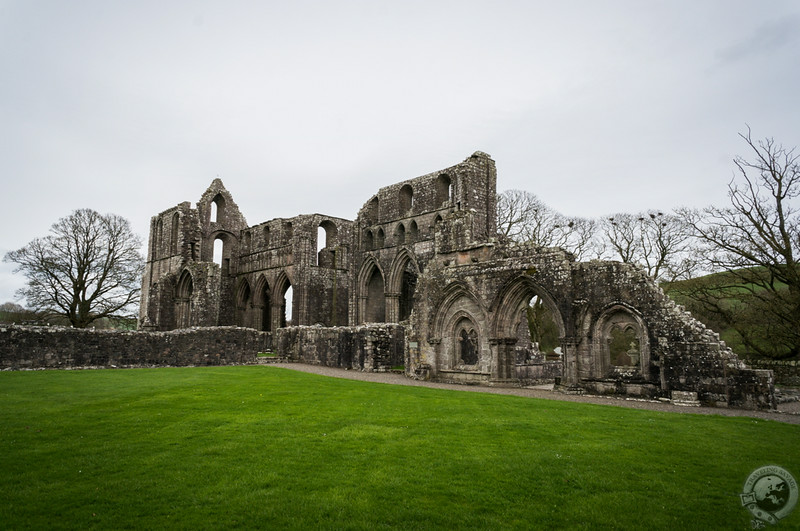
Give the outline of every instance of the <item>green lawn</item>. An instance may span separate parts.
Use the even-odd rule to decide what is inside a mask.
[[[0,372],[0,529],[142,529],[301,528],[364,529],[383,528],[426,529],[572,528],[582,529],[748,529],[751,518],[738,499],[747,475],[764,464],[778,464],[800,478],[800,426],[752,419],[673,414],[478,393],[376,384],[321,377],[270,366],[79,371]],[[778,527],[800,527],[800,507]]]

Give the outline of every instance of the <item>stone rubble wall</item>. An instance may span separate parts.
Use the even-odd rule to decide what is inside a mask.
[[[101,330],[54,327],[26,327],[13,325],[0,327],[0,369],[63,369],[85,367],[109,367],[194,366],[242,364],[254,362],[257,354],[268,349],[271,341],[270,334],[250,329],[234,327],[194,328],[160,332]]]
[[[782,360],[760,359],[747,359],[746,362],[749,366],[755,369],[771,370],[773,372],[776,385],[788,387],[800,387],[800,360]]]
[[[301,326],[283,328],[276,331],[274,349],[276,354],[283,358],[304,363],[358,370],[382,372],[404,364],[405,341],[405,331],[403,326],[396,324],[372,324],[354,327]]]

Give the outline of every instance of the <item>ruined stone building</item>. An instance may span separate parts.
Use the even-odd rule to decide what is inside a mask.
[[[290,328],[313,326],[306,334],[327,337],[321,349],[348,349],[348,343],[335,341],[338,331],[371,323],[400,323],[402,334],[393,336],[400,358],[388,363],[403,365],[408,376],[489,385],[515,385],[554,379],[571,388],[654,397],[670,397],[676,391],[686,391],[706,403],[770,407],[770,371],[751,371],[709,330],[673,303],[640,268],[617,262],[578,262],[566,250],[498,242],[496,222],[496,171],[493,159],[478,151],[463,162],[442,170],[382,188],[366,201],[354,221],[315,213],[249,225],[219,178],[213,181],[194,207],[186,201],[152,217],[147,267],[143,282],[140,328],[154,330],[235,325],[269,332],[279,338]],[[557,345],[546,348],[532,340],[527,317],[533,302],[546,309],[557,337]],[[314,361],[365,368],[351,360],[317,356]],[[299,348],[294,355],[301,358],[311,354]]]

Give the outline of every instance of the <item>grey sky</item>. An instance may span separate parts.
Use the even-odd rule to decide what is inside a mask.
[[[80,207],[126,216],[145,241],[150,216],[183,201],[195,202],[214,178],[220,176],[250,223],[318,211],[350,219],[377,188],[456,164],[478,149],[490,153],[498,165],[498,189],[524,188],[564,214],[594,217],[614,212],[724,203],[734,155],[747,153],[737,134],[749,123],[756,137],[771,136],[789,146],[800,144],[800,2],[792,1],[455,1],[357,1],[149,2],[0,0],[0,154],[5,217],[0,232],[0,256],[47,232],[51,223]],[[6,263],[0,264],[0,302],[11,301],[24,280]]]

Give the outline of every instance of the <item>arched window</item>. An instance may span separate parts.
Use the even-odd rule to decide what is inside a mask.
[[[414,243],[419,238],[418,231],[418,227],[416,221],[412,220],[409,225],[408,231],[406,237],[406,241],[409,243]]]
[[[365,322],[385,322],[385,311],[384,280],[378,268],[374,267],[371,275],[367,284],[366,316]]]
[[[264,248],[268,248],[270,245],[270,230],[269,226],[264,226],[263,231]]]
[[[528,344],[531,350],[526,357],[530,359],[555,356],[560,344],[560,333],[558,325],[552,311],[537,294],[529,300],[528,306],[523,315],[523,329],[528,332]]]
[[[374,250],[374,237],[372,231],[368,230],[367,230],[364,235],[364,244],[365,250],[369,251]]]
[[[436,188],[437,192],[437,196],[435,208],[439,208],[445,203],[452,200],[452,183],[450,177],[446,174],[441,174],[437,179]]]
[[[379,200],[377,196],[370,200],[367,210],[367,225],[373,225],[379,222]]]
[[[401,216],[405,215],[407,213],[412,209],[413,203],[413,188],[407,184],[400,188],[398,200],[399,200],[399,212]]]
[[[222,238],[216,238],[214,242],[213,251],[213,262],[218,265],[222,266],[223,262],[224,248],[224,242]]]
[[[173,248],[173,252],[176,254],[180,253],[179,231],[180,217],[177,212],[172,216],[171,237],[171,244]]]
[[[249,311],[251,303],[251,293],[250,286],[246,279],[242,281],[242,282],[238,291],[237,302],[237,321],[238,325],[246,327],[250,325],[249,320],[250,320]]]
[[[163,221],[159,218],[157,224],[156,233],[155,250],[158,257],[160,257],[162,252],[161,248],[163,244]]]
[[[379,228],[376,235],[375,246],[375,247],[379,249],[384,247],[385,240],[385,236],[384,232],[382,228]]]
[[[335,259],[335,248],[337,244],[338,231],[336,225],[329,220],[322,221],[317,230],[317,265],[324,267],[334,267]]]
[[[648,379],[650,375],[649,361],[650,357],[648,337],[646,329],[641,318],[635,310],[618,304],[608,309],[599,316],[594,328],[595,344],[595,367],[593,376],[600,377],[623,378],[641,378]]]
[[[272,304],[270,287],[263,274],[261,274],[255,284],[253,297],[254,317],[255,325],[259,324],[257,318],[259,317],[258,313],[260,312],[260,329],[263,331],[271,331],[272,327]]]
[[[292,326],[293,299],[293,289],[290,283],[287,281],[285,290],[282,298],[281,321],[281,327]]]
[[[416,288],[418,278],[410,259],[407,263],[402,275],[402,280],[399,303],[399,321],[405,321],[409,319],[413,309],[414,301],[414,295]]]
[[[244,249],[246,252],[250,252],[251,250],[252,239],[252,235],[250,231],[245,231],[243,237],[243,245]]]
[[[610,329],[609,348],[610,365],[618,367],[638,367],[640,359],[640,344],[637,332],[631,325],[623,327],[615,325]]]
[[[455,342],[457,353],[457,363],[465,365],[477,365],[479,358],[479,354],[478,335],[474,325],[470,319],[464,318],[457,323]]]
[[[283,229],[284,235],[283,233],[284,244],[291,244],[293,237],[293,226],[291,222],[285,222]]]
[[[405,243],[406,239],[406,231],[404,226],[401,222],[397,227],[395,233],[395,241],[396,245],[401,245]]]
[[[225,197],[221,194],[217,194],[212,201],[210,205],[210,221],[212,222],[223,223],[225,219]]]

